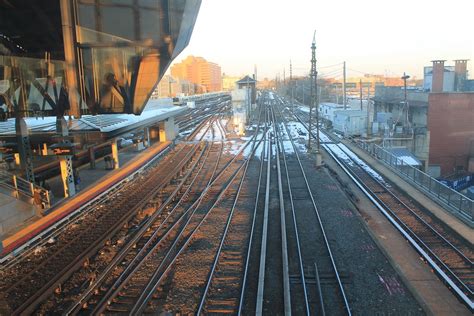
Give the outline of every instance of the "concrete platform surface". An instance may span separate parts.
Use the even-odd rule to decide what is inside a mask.
[[[0,241],[6,236],[8,232],[14,229],[19,229],[23,223],[34,221],[36,219],[40,218],[39,212],[40,210],[29,202],[20,200],[15,197],[11,196],[11,192],[5,191],[7,190],[0,189]]]
[[[59,200],[56,195],[57,202],[51,209],[44,212],[44,216],[37,216],[31,220],[21,221],[21,217],[17,217],[17,221],[8,226],[1,241],[3,250],[1,256],[5,255],[26,242],[61,219],[67,216],[83,204],[93,199],[112,186],[123,179],[146,163],[171,144],[171,142],[157,143],[146,149],[141,151],[134,151],[132,148],[119,152],[120,168],[115,170],[105,170],[105,164],[103,160],[97,161],[95,169],[89,169],[89,165],[79,168],[79,171],[81,180],[79,192],[74,196],[66,199],[59,198]],[[57,177],[52,179],[48,182],[54,194],[61,195],[62,189],[61,179]]]

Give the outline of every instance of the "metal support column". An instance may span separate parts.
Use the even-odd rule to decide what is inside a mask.
[[[95,148],[93,147],[91,147],[88,149],[89,153],[90,169],[95,169],[96,165],[95,156]]]
[[[78,88],[78,70],[77,63],[75,30],[74,11],[74,2],[69,0],[60,0],[61,18],[65,57],[65,65],[66,81],[68,90],[68,94],[70,106],[69,114],[78,119],[81,115]]]
[[[76,193],[73,171],[72,162],[72,156],[60,156],[59,159],[60,161],[61,177],[63,185],[64,192],[64,196],[67,197],[74,196]]]
[[[144,143],[145,147],[149,147],[151,146],[150,137],[150,132],[149,127],[145,127],[147,128],[144,128]]]
[[[34,170],[33,166],[32,155],[28,133],[27,127],[26,123],[23,118],[17,117],[15,121],[16,133],[20,160],[21,168],[25,170],[25,177],[27,181],[31,182],[35,182],[34,174]]]
[[[113,139],[111,145],[112,153],[112,157],[114,165],[114,169],[118,169],[119,167],[119,158],[118,151],[117,140],[115,139]]]

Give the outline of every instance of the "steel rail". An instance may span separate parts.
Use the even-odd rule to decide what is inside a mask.
[[[325,148],[327,151],[343,170],[361,190],[393,225],[410,243],[430,265],[436,272],[455,292],[460,299],[473,311],[474,309],[474,304],[470,298],[464,293],[438,265],[428,254],[423,247],[419,245],[405,229],[398,222],[395,218],[391,216],[390,211],[387,210],[385,205],[376,197],[374,197],[369,188],[354,174],[348,169],[344,165],[333,152]],[[327,147],[324,143],[322,146]]]
[[[130,261],[124,270],[129,269],[142,254],[142,252],[149,247],[151,243],[156,237],[173,212],[186,196],[202,169],[204,163],[200,163],[205,151],[207,156],[203,158],[205,162],[211,149],[207,145],[201,152],[195,163],[181,180],[179,184],[160,207],[136,233],[113,259],[97,278],[75,301],[63,314],[68,315],[75,313],[82,304],[93,295],[95,290],[104,282],[114,268],[129,254],[129,250],[139,241],[163,211],[176,197],[188,178],[199,164],[200,165],[199,169],[191,181],[184,193],[180,194],[180,198],[174,207],[160,225],[149,238],[131,262]],[[208,147],[208,151],[204,150]]]
[[[414,210],[399,198],[391,189],[369,174],[373,180],[377,182],[384,190],[394,198],[401,204],[409,211],[411,215],[415,216],[417,220],[421,221],[436,237],[440,239],[447,244],[460,256],[463,260],[472,265],[474,264],[474,262],[469,258],[458,248],[442,235],[431,225]],[[358,156],[353,152],[346,146],[342,143],[337,140],[336,141],[332,135],[327,135],[320,131],[320,134],[334,141],[334,145],[338,146],[346,155],[358,165],[361,166],[360,162],[353,159],[352,155]],[[307,129],[308,129],[307,125],[301,120],[298,115],[294,115],[303,125]],[[313,138],[317,137],[312,133],[311,133]],[[356,158],[360,159],[359,157]]]
[[[106,308],[107,303],[116,297],[120,291],[130,280],[142,265],[154,252],[157,248],[181,221],[188,215],[188,220],[184,226],[179,231],[178,237],[175,238],[178,239],[187,227],[187,225],[196,211],[205,195],[206,189],[199,196],[174,223],[160,239],[151,249],[143,249],[147,252],[143,258],[132,268],[132,266],[123,271],[121,275],[108,290],[97,304],[95,308],[92,312],[94,314],[102,313]],[[213,181],[218,178],[220,174],[214,179],[222,152],[222,147],[217,159],[206,187],[207,189]],[[170,214],[175,211],[179,204],[176,204],[170,213]],[[191,189],[192,185],[190,185],[183,197]],[[140,257],[137,256],[134,260]]]
[[[186,212],[192,210],[196,211],[198,207],[204,196],[208,193],[210,189],[227,169],[229,165],[237,159],[237,158],[250,143],[249,140],[239,151],[223,168],[216,177],[211,178],[211,181],[203,191],[198,199],[190,206]],[[167,257],[179,239],[182,233],[191,219],[192,214],[188,219],[188,222],[184,226],[181,231],[178,237],[176,237],[175,241],[168,252]],[[103,304],[97,304],[102,306],[93,311],[95,313],[99,313],[105,311],[106,305],[104,301]],[[160,266],[155,272],[159,271],[167,258],[165,257],[162,262]],[[217,165],[216,163],[214,170],[215,173]],[[114,295],[118,295],[118,291],[115,292]],[[188,213],[186,213],[182,216],[184,216]],[[220,154],[223,152],[221,150]],[[124,281],[125,283],[128,279]],[[109,299],[108,301],[110,301],[110,297]]]
[[[281,246],[282,248],[282,257],[283,267],[282,267],[284,298],[284,311],[285,315],[291,315],[292,310],[291,307],[291,299],[289,275],[288,250],[286,228],[285,210],[284,203],[282,183],[282,172],[280,162],[280,156],[279,154],[281,149],[278,141],[275,142],[276,148],[275,147],[276,156],[277,174],[278,186],[278,190],[280,214],[280,230],[282,242]],[[278,139],[276,119],[272,108],[271,109],[270,114],[273,127],[274,132],[275,130],[275,139]],[[307,304],[307,297],[305,297],[305,301]],[[304,272],[303,277],[304,279]]]
[[[247,175],[247,171],[251,160],[255,153],[255,150],[259,147],[253,146],[252,151],[248,160],[246,160],[245,165],[243,172],[242,178],[240,179],[238,187],[235,198],[228,217],[226,223],[223,234],[219,243],[219,245],[209,274],[203,294],[201,295],[201,299],[196,314],[199,315],[202,313],[208,292],[216,270],[222,250],[225,241],[232,221],[235,209],[239,199],[241,190],[245,179]]]
[[[147,286],[140,296],[139,300],[135,304],[131,311],[131,314],[141,314],[145,308],[148,302],[151,298],[156,288],[161,282],[171,268],[174,264],[176,260],[179,256],[187,247],[195,234],[214,208],[220,201],[227,191],[248,160],[247,158],[238,168],[232,175],[227,183],[221,191],[214,203],[211,206],[203,218],[186,239],[184,243],[174,257],[160,276],[159,275],[159,269],[157,269],[155,274],[151,277],[149,282]],[[168,252],[165,259],[166,260],[170,253]],[[174,244],[170,250],[174,247]]]
[[[385,202],[367,185],[367,188],[379,201],[392,215],[399,223],[419,244],[423,246],[430,255],[446,270],[449,275],[463,287],[465,292],[468,292],[470,296],[473,294],[473,290],[462,280],[458,276],[431,248],[431,247],[420,238],[417,233],[412,230],[398,215],[396,211]],[[406,209],[411,210],[408,206],[395,195],[391,192],[387,190],[383,193],[388,193],[397,202]],[[472,270],[472,261],[471,261],[461,253],[462,254],[461,258],[465,260],[469,266],[470,264]],[[376,179],[368,175],[370,178],[383,188],[385,187]],[[355,163],[360,167],[357,161],[348,155],[349,159]],[[358,181],[365,182],[357,175],[354,170],[354,175],[360,180]],[[426,226],[431,227],[427,222],[422,221]],[[448,246],[453,247],[456,249],[451,243],[447,242]],[[447,241],[443,238],[440,238],[443,241]],[[353,169],[348,166],[349,170]],[[434,237],[439,237],[439,234]],[[343,148],[338,146],[341,150]],[[365,173],[365,171],[361,171]]]
[[[276,123],[276,119],[274,117],[275,124],[277,132],[279,143],[283,154],[282,154],[285,170],[286,178],[290,200],[291,209],[292,213],[293,226],[295,231],[296,244],[297,248],[299,268],[300,272],[303,289],[304,295],[305,306],[306,314],[310,316],[310,308],[309,303],[308,294],[304,272],[303,262],[300,242],[299,238],[299,234],[297,225],[295,208],[294,204],[293,195],[290,178],[286,157],[285,149],[284,148],[282,136],[282,132]]]
[[[393,192],[377,179],[372,176],[370,177],[399,203],[405,207],[409,212],[413,216],[430,230],[436,237],[440,239],[456,252],[464,261],[473,266],[473,261],[467,257],[464,253],[443,236],[431,225],[404,202]],[[350,159],[359,166],[363,168],[360,162],[355,159],[351,156],[356,154],[351,151],[345,145],[341,146],[339,142],[337,145],[343,152],[345,152]]]
[[[226,226],[225,231],[218,249],[218,253],[213,264],[210,275],[203,294],[201,300],[198,310],[197,314],[200,314],[202,310],[206,300],[208,291],[210,287],[215,270],[218,264],[218,260],[223,247],[225,238],[227,234],[228,228],[230,225],[231,216],[229,218],[228,224]],[[238,311],[240,312],[242,305],[243,292],[245,287],[245,282],[247,271],[248,264],[246,264],[245,270],[240,293]],[[253,235],[255,218],[257,207],[254,208],[251,230],[250,231],[248,252],[247,255],[247,263],[249,259],[249,253],[251,246],[251,240]],[[244,172],[244,176],[240,182],[238,191],[237,196],[232,207],[232,214],[238,199],[243,182],[246,175],[249,164],[246,165]],[[262,150],[258,184],[257,193],[257,201],[259,194],[261,180],[263,163],[263,152]],[[260,110],[258,121],[258,127],[255,133],[257,136],[260,129],[261,116],[261,112]],[[251,157],[254,155],[255,151],[260,145],[256,146],[256,142],[252,144]],[[263,136],[262,134],[262,139],[266,137],[266,129]],[[265,146],[265,142],[263,142],[262,146]],[[221,123],[219,119],[218,124]],[[223,130],[225,129],[221,126]]]
[[[269,208],[271,171],[271,152],[272,154],[271,146],[268,134],[266,134],[266,139],[268,144],[267,153],[267,158],[266,183],[263,222],[262,240],[261,242],[260,259],[258,285],[256,303],[256,315],[259,316],[263,315],[263,306],[264,292],[265,276],[266,254],[267,247],[268,225],[268,216]]]
[[[104,240],[120,229],[121,225],[117,224],[108,228],[103,234],[96,239],[71,261],[60,271],[54,277],[50,279],[38,290],[31,296],[22,302],[13,312],[12,314],[27,313],[33,309],[43,299],[51,292],[56,284],[65,280],[85,259],[90,257],[95,250],[98,249]],[[5,291],[10,292],[17,286],[23,282],[23,283],[32,275],[38,271],[41,267],[45,267],[48,262],[54,257],[58,255],[73,243],[79,241],[82,235],[80,234],[58,249],[54,254],[37,266],[35,270],[31,271],[18,280]],[[157,193],[160,188],[159,186],[153,190],[147,192],[147,196],[133,208],[125,212],[122,216],[116,223],[122,223],[132,216],[136,209],[141,207],[151,198]],[[180,164],[174,169],[179,171],[193,155],[197,147],[193,146],[191,151],[187,153],[187,159],[183,159],[181,164]],[[174,177],[174,173],[172,172],[164,182],[168,183],[171,178]]]
[[[249,267],[250,262],[250,258],[252,246],[252,242],[255,229],[255,225],[256,217],[259,201],[260,193],[260,189],[262,180],[264,161],[265,153],[266,151],[267,141],[263,141],[263,148],[260,155],[260,163],[258,183],[253,214],[251,229],[250,233],[249,242],[247,248],[247,252],[244,271],[239,304],[238,311],[238,316],[242,316],[243,305]],[[266,121],[265,126],[264,137],[267,138],[266,133],[267,133],[266,126]],[[260,111],[259,114],[260,115],[262,111]],[[260,116],[258,122],[260,120]],[[260,127],[260,123],[258,125]]]
[[[303,175],[307,189],[313,205],[313,209],[318,221],[324,241],[326,250],[327,249],[333,270],[336,276],[337,283],[339,290],[344,302],[345,311],[346,311],[348,315],[351,315],[350,305],[347,299],[343,285],[336,265],[335,260],[330,247],[324,227],[310,187],[307,178],[306,173],[303,167],[299,156],[298,151],[290,132],[285,122],[283,122],[287,133],[289,137],[299,165]]]
[[[48,243],[48,240],[57,236],[63,232],[69,225],[76,223],[95,210],[94,206],[101,204],[111,199],[111,195],[116,194],[125,189],[125,184],[129,182],[132,178],[141,173],[151,164],[156,163],[164,154],[170,150],[169,146],[141,167],[127,177],[118,182],[91,200],[81,206],[76,210],[72,212],[67,216],[60,220],[50,227],[30,240],[30,241],[19,247],[9,254],[0,259],[0,272],[20,263],[33,253],[36,247],[43,246]],[[180,150],[184,150],[183,146]]]
[[[472,311],[474,310],[474,302],[459,286],[450,276],[450,275],[454,274],[440,258],[434,254],[430,247],[423,242],[420,237],[407,227],[405,223],[393,213],[393,211],[382,201],[377,196],[349,167],[346,168],[344,163],[326,144],[322,144],[323,148],[327,151],[343,170],[362,191],[382,213],[409,242],[415,249],[434,270],[464,304]],[[297,116],[293,114],[303,125],[307,129],[308,129],[307,125]],[[465,288],[469,288],[465,283],[461,281],[461,287]],[[315,138],[314,134],[310,131],[311,137]],[[444,271],[441,267],[445,267]],[[459,279],[456,275],[455,279]]]

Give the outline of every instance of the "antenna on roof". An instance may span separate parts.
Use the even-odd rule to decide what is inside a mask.
[[[313,39],[312,45],[313,43],[315,46],[316,42],[315,38],[316,32],[316,30],[314,30]]]

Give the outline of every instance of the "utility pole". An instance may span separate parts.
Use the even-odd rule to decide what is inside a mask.
[[[370,128],[370,85],[368,85],[367,92],[368,90],[367,99],[367,138],[369,138],[370,133],[371,135]]]
[[[303,77],[302,84],[302,102],[304,106],[305,104],[305,82]]]
[[[286,79],[285,70],[286,70],[284,67],[283,72],[283,85],[286,89],[285,84],[286,86]]]
[[[346,108],[346,63],[344,60],[343,65],[343,101],[344,111]]]
[[[316,30],[313,36],[312,50],[311,69],[311,74],[313,78],[314,82],[314,93],[312,98],[312,102],[315,106],[316,116],[316,131],[317,129],[316,138],[316,142],[317,146],[316,151],[316,166],[320,166],[321,164],[320,144],[319,133],[319,107],[318,96],[320,93],[318,94],[317,78],[316,61],[316,43],[315,36]],[[310,131],[309,140],[311,137],[311,127]]]
[[[360,109],[362,112],[363,108],[362,95],[362,81],[360,78]]]
[[[289,81],[291,92],[291,107],[294,112],[294,100],[293,89],[292,72],[292,63],[290,58],[290,83]]]
[[[312,111],[314,104],[314,99],[315,97],[313,80],[314,78],[314,66],[315,62],[313,63],[315,59],[315,48],[316,50],[315,41],[315,33],[313,36],[313,41],[311,46],[312,54],[311,64],[310,77],[310,92],[309,113],[309,129],[308,146],[308,150],[311,150],[311,143],[312,123]]]
[[[405,127],[408,128],[409,122],[409,117],[408,119],[409,113],[409,109],[407,101],[407,79],[411,78],[410,77],[409,75],[406,75],[405,71],[403,75],[403,76],[400,78],[404,80],[404,110],[406,110],[405,123]]]

